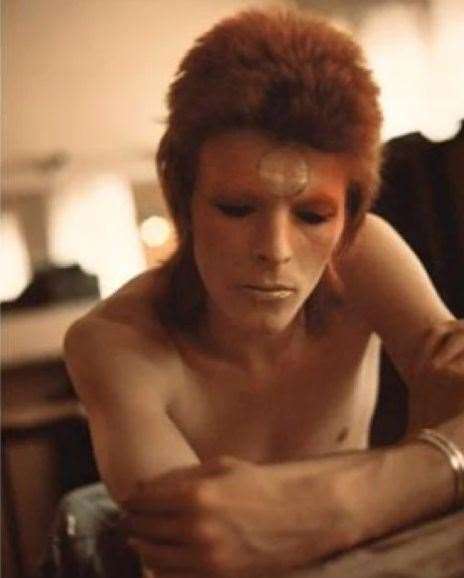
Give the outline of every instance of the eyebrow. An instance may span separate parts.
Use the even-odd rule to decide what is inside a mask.
[[[206,196],[223,197],[233,197],[239,200],[258,201],[262,200],[260,196],[256,194],[251,191],[244,189],[235,190],[224,188],[219,189],[215,189],[206,192]]]
[[[337,196],[321,191],[317,191],[310,193],[304,191],[293,196],[287,197],[299,205],[325,205],[335,209],[343,202],[339,202]],[[206,193],[207,195],[221,199],[227,200],[231,197],[235,200],[240,201],[261,203],[263,199],[262,195],[256,194],[255,192],[245,189],[240,189],[234,190],[232,189],[223,188],[219,189],[214,189]],[[275,199],[281,198],[278,196],[270,195],[270,198]],[[284,195],[282,198],[286,198]]]
[[[302,198],[296,199],[296,203],[303,205],[321,205],[328,206],[332,208],[338,208],[339,205],[342,204],[337,198],[331,195],[319,192],[319,193],[308,196]]]

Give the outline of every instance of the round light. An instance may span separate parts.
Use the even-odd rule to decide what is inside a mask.
[[[154,215],[146,219],[140,226],[140,234],[143,242],[150,247],[158,247],[162,246],[168,242],[172,235],[172,227],[169,221],[163,217]]]

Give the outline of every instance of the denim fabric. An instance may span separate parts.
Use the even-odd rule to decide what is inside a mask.
[[[138,559],[127,545],[121,526],[121,512],[109,495],[104,485],[100,483],[75,490],[68,494],[61,500],[53,526],[46,554],[37,574],[37,578],[139,578],[142,574]]]

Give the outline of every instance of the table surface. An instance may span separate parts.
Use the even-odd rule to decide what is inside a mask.
[[[419,525],[358,547],[311,567],[294,572],[287,578],[464,578],[464,510]]]
[[[2,394],[1,417],[3,433],[24,432],[37,428],[49,426],[70,419],[83,417],[83,408],[72,391],[64,363],[61,359],[57,358],[19,366],[3,367],[1,372],[2,384]]]

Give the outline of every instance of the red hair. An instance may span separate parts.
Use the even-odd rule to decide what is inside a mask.
[[[161,141],[157,156],[157,168],[164,195],[176,227],[179,240],[178,251],[166,266],[177,280],[176,290],[182,290],[178,285],[192,284],[203,291],[193,258],[190,228],[190,206],[196,178],[198,152],[205,138],[233,128],[252,128],[265,131],[284,141],[296,141],[321,151],[341,153],[351,160],[352,176],[346,197],[347,217],[346,239],[353,236],[374,200],[379,181],[381,114],[378,101],[378,89],[365,62],[361,49],[351,37],[322,20],[294,11],[278,11],[248,10],[220,22],[200,38],[182,60],[176,77],[169,90],[167,129]],[[177,299],[186,300],[180,294]]]

